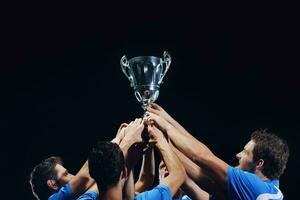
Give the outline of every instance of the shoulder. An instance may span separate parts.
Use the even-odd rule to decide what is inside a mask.
[[[250,199],[256,199],[262,195],[264,196],[266,195],[270,195],[273,197],[279,197],[275,199],[282,199],[283,196],[281,192],[277,186],[273,184],[274,183],[264,181],[261,179],[256,175],[252,173],[241,170],[230,166],[228,169],[228,184],[227,182],[229,196],[234,200],[236,196],[237,197],[245,196]]]
[[[145,200],[149,199],[164,200],[171,200],[172,198],[172,194],[170,188],[165,184],[159,184],[159,185],[155,187],[151,190],[141,193],[135,197],[135,200]]]
[[[69,183],[66,184],[62,187],[59,189],[59,191],[51,195],[48,199],[49,200],[72,200],[74,199],[74,195],[71,187]]]
[[[80,196],[77,200],[98,200],[98,196],[96,192],[94,191],[88,191],[86,192]]]

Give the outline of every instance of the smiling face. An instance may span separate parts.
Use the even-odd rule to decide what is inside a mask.
[[[239,161],[239,165],[236,167],[242,170],[248,171],[253,173],[254,171],[255,173],[256,165],[253,161],[253,151],[255,144],[256,143],[252,140],[250,140],[245,146],[243,150],[236,155],[236,156]]]

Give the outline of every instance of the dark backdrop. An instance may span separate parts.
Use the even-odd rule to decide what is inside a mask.
[[[251,132],[258,128],[268,128],[286,139],[290,146],[291,154],[287,169],[281,180],[281,187],[287,198],[294,199],[299,161],[296,156],[299,152],[297,136],[299,132],[299,52],[297,42],[297,18],[292,5],[204,5],[178,4],[174,3],[143,4],[138,3],[133,6],[122,4],[109,5],[89,4],[27,4],[9,5],[9,11],[5,13],[3,30],[4,50],[1,68],[1,124],[3,156],[2,165],[7,189],[14,191],[10,199],[33,199],[28,182],[28,176],[33,166],[43,159],[51,155],[58,155],[62,156],[69,171],[75,173],[85,160],[89,149],[98,140],[111,140],[121,122],[127,122],[141,115],[142,109],[134,97],[133,91],[120,68],[119,61],[122,55],[126,54],[128,58],[140,55],[162,56],[164,50],[168,50],[172,57],[172,64],[161,87],[158,102],[194,135],[210,147],[214,153],[232,165],[237,163],[235,156],[248,140]]]

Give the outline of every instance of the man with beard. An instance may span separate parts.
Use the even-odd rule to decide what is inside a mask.
[[[246,144],[244,148],[237,156],[240,164],[236,167],[232,167],[212,153],[206,145],[199,141],[190,134],[162,108],[158,104],[154,104],[148,110],[149,114],[148,123],[153,123],[162,131],[167,134],[176,147],[181,152],[202,169],[198,176],[208,176],[216,186],[224,195],[223,197],[236,200],[247,199],[254,199],[261,200],[274,199],[279,200],[283,199],[283,195],[279,188],[279,178],[283,173],[286,166],[289,154],[289,149],[286,142],[274,134],[263,130],[258,130],[252,133],[250,141]]]

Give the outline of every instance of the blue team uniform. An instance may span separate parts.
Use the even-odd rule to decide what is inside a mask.
[[[134,199],[135,200],[172,200],[172,194],[168,186],[164,184],[159,184],[159,185],[153,188],[152,190],[146,191],[137,195]],[[86,192],[86,193],[80,196],[77,200],[100,200],[95,192]]]
[[[159,185],[153,188],[152,190],[146,191],[137,195],[134,199],[135,200],[172,200],[172,194],[169,187],[167,185],[163,184],[159,184]]]
[[[88,191],[86,192],[80,196],[77,200],[99,200],[98,195],[95,191]]]
[[[69,183],[67,184],[66,184],[62,187],[59,189],[59,191],[51,195],[48,199],[49,200],[74,200],[74,197],[72,189]]]
[[[228,197],[233,200],[283,200],[283,195],[279,188],[279,180],[269,180],[265,181],[261,180],[258,176],[252,173],[248,172],[229,166],[228,171],[228,184],[227,182],[228,190]]]
[[[59,191],[51,195],[48,199],[49,200],[75,200],[73,192],[69,183],[68,183],[61,187]],[[99,200],[98,197],[97,193],[93,191],[88,191],[86,192],[80,196],[77,200]]]

